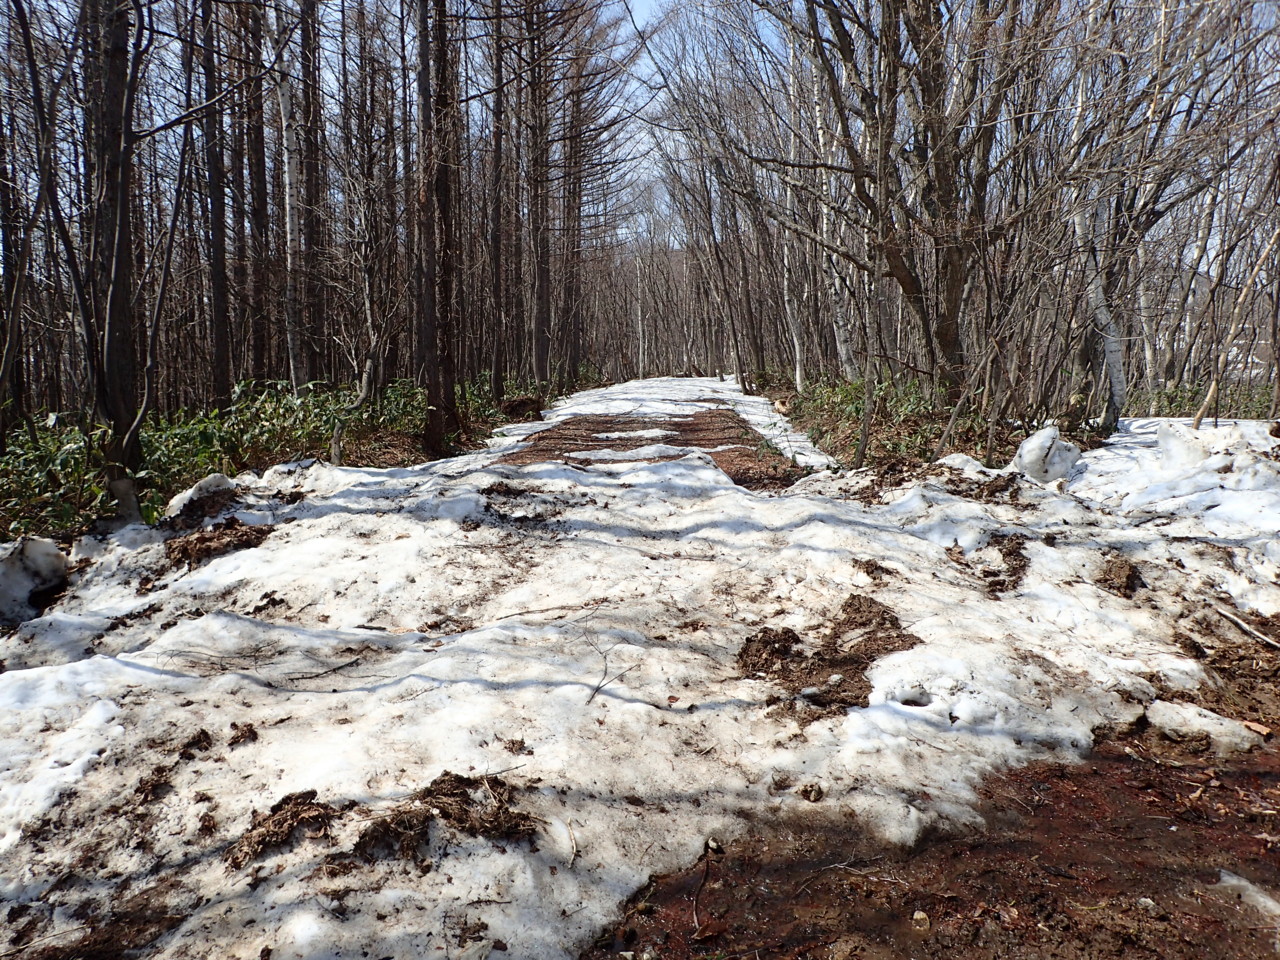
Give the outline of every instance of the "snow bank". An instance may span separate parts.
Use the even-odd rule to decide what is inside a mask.
[[[1066,477],[1081,457],[1080,448],[1059,438],[1059,427],[1049,426],[1033,434],[1021,444],[1010,467],[1041,483],[1046,483]]]

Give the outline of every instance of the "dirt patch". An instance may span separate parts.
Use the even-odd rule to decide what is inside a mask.
[[[221,515],[234,505],[239,503],[239,492],[234,488],[215,490],[204,496],[189,500],[176,516],[164,518],[156,525],[162,529],[180,531],[187,531],[201,528],[206,520]]]
[[[140,805],[148,805],[172,793],[171,778],[173,768],[160,765],[153,768],[151,772],[142,777],[135,789],[135,795]]]
[[[330,824],[339,811],[329,804],[316,802],[317,791],[308,790],[287,795],[275,803],[267,814],[254,814],[249,830],[226,851],[223,857],[232,869],[239,869],[264,855],[268,850],[286,845],[294,841],[295,832],[302,830],[312,837],[327,836]]]
[[[930,839],[914,851],[882,850],[852,820],[809,816],[780,825],[762,824],[721,853],[711,849],[691,869],[653,880],[582,958],[600,960],[626,951],[674,960],[705,957],[836,958],[936,958],[940,960],[1047,957],[1069,960],[1194,960],[1273,956],[1277,925],[1219,885],[1223,869],[1274,892],[1280,888],[1280,759],[1275,749],[1227,761],[1149,753],[1137,742],[1106,743],[1082,765],[1035,764],[988,783],[980,811],[990,825],[986,835]]]
[[[706,452],[734,482],[749,489],[783,489],[805,474],[805,470],[776,450],[741,417],[730,409],[717,407],[686,416],[655,418],[597,415],[577,416],[555,424],[528,437],[523,448],[506,455],[497,462],[518,465],[558,460],[578,466],[588,466],[597,462],[589,454],[606,450],[624,452],[655,444],[692,448]],[[680,455],[644,458],[642,462],[661,462],[678,459]]]
[[[783,687],[790,699],[773,696],[765,701],[804,723],[845,712],[850,707],[867,707],[871,685],[864,673],[878,658],[916,646],[921,640],[903,629],[894,611],[876,599],[860,594],[849,594],[824,638],[807,656],[798,649],[804,642],[792,628],[777,629],[766,627],[746,639],[736,658],[741,677],[765,676]]]
[[[1101,572],[1096,582],[1105,589],[1127,599],[1132,599],[1138,589],[1147,586],[1136,566],[1126,558],[1117,554],[1111,554],[1105,561]]]
[[[179,749],[179,758],[188,761],[194,759],[196,752],[206,752],[212,748],[213,740],[209,731],[201,728],[186,741]]]
[[[1172,697],[1188,700],[1228,717],[1260,724],[1280,735],[1280,650],[1265,643],[1213,609],[1208,609],[1182,624],[1187,628],[1173,637],[1184,652],[1198,660],[1205,669],[1209,680],[1192,694]],[[1262,617],[1238,611],[1231,615],[1251,629],[1280,642],[1280,616]]]
[[[864,558],[853,561],[853,566],[865,574],[874,581],[879,581],[892,574],[894,572],[887,568],[874,559],[870,558]]]
[[[141,892],[131,897],[102,917],[95,917],[85,925],[90,931],[66,943],[48,945],[20,954],[28,960],[116,960],[142,950],[186,920],[190,914],[171,901],[173,891],[162,887]],[[26,942],[15,937],[9,941],[20,947]],[[66,932],[68,936],[83,931],[84,927]]]
[[[498,410],[506,418],[514,422],[543,421],[542,409],[545,405],[545,399],[538,396],[528,395],[504,400],[498,404]]]
[[[1028,541],[1028,537],[1020,533],[994,534],[990,539],[989,545],[996,548],[1000,554],[1004,565],[1004,571],[988,571],[987,594],[994,599],[1000,594],[1014,590],[1021,584],[1031,563],[1025,553],[1025,547]]]
[[[379,428],[373,428],[355,432],[343,439],[343,461],[345,465],[378,468],[389,468],[413,466],[429,458],[423,449],[421,436],[412,432]],[[328,451],[324,451],[322,455],[328,457]]]
[[[502,498],[517,498],[532,493],[541,492],[533,489],[518,487],[505,481],[499,481],[485,487],[479,491],[483,496],[491,498],[495,497]]]
[[[794,648],[802,642],[796,631],[790,628],[777,629],[766,627],[747,638],[737,655],[737,664],[740,672],[744,677],[762,673],[774,677],[783,670],[788,660],[792,659]]]
[[[421,867],[426,867],[431,823],[440,821],[465,835],[499,841],[516,841],[530,839],[536,827],[536,821],[530,816],[515,809],[512,804],[513,788],[499,776],[468,777],[445,771],[429,784],[385,815],[378,818],[362,831],[352,851],[355,856],[371,861],[391,856],[413,861]]]
[[[188,570],[209,559],[237,550],[259,546],[274,530],[273,524],[245,525],[235,517],[231,517],[204,530],[200,530],[165,541],[165,555],[172,564],[185,563]]]
[[[906,457],[892,456],[876,461],[865,469],[866,484],[852,496],[866,505],[878,505],[884,503],[887,497],[903,488],[940,475],[947,469]]]

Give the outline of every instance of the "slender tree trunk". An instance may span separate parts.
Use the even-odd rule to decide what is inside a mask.
[[[502,402],[505,392],[506,341],[508,325],[506,314],[506,262],[507,192],[505,174],[506,120],[505,25],[502,0],[495,0],[493,16],[493,65],[494,87],[492,114],[492,151],[490,245],[491,296],[492,304],[491,330],[492,342],[490,377],[491,396],[495,403]]]
[[[231,367],[226,239],[225,180],[223,162],[222,109],[210,106],[206,109],[202,117],[209,207],[210,239],[210,290],[209,317],[211,325],[213,401],[216,408],[225,409],[231,401]],[[202,35],[201,67],[203,72],[205,101],[211,105],[220,95],[220,83],[215,60],[215,24],[212,0],[200,0]]]
[[[291,384],[297,396],[305,396],[310,388],[302,326],[302,238],[300,146],[298,130],[299,123],[295,108],[290,71],[284,51],[289,38],[282,14],[275,10],[275,89],[280,118],[282,139],[286,233],[285,324]]]

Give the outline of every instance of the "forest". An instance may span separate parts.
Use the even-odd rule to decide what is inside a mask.
[[[585,385],[663,374],[735,375],[749,388],[799,395],[832,384],[863,436],[906,406],[935,422],[1113,427],[1122,413],[1277,415],[1276,351],[1280,312],[1280,23],[1267,0],[702,0],[644,9],[616,0],[5,0],[0,71],[0,433],[6,537],[56,522],[73,501],[134,517],[209,432],[223,437],[209,468],[246,465],[245,438],[313,403],[336,455],[345,423],[382,415],[410,425],[419,459],[454,450],[478,410],[520,395],[542,399]],[[47,498],[39,523],[29,519],[33,491]]]

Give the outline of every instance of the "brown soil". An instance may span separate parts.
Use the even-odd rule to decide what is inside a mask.
[[[172,892],[162,887],[143,891],[129,898],[105,915],[92,917],[81,927],[66,931],[69,942],[40,945],[26,939],[21,928],[9,942],[20,947],[29,943],[32,948],[29,952],[11,951],[0,956],[22,956],[30,960],[114,960],[133,955],[182,923],[188,914],[170,900]],[[15,927],[22,918],[13,916],[22,909],[13,907],[6,918]]]
[[[987,584],[988,595],[994,597],[1017,588],[1024,578],[1030,563],[1024,549],[1028,539],[1025,535],[1018,533],[1011,534],[996,534],[992,536],[990,545],[996,547],[1000,553],[1005,567],[1004,572],[991,576]]]
[[[913,647],[921,640],[903,629],[897,616],[887,606],[868,596],[850,593],[823,639],[808,656],[795,649],[804,643],[792,628],[777,629],[766,627],[749,637],[737,653],[737,664],[742,677],[767,677],[785,690],[789,698],[772,695],[765,701],[806,724],[827,716],[843,714],[850,706],[867,707],[871,686],[864,673],[878,658]]]
[[[348,436],[343,439],[343,464],[350,466],[377,468],[395,468],[416,465],[430,458],[423,452],[421,436],[397,430],[379,430]],[[322,451],[322,459],[329,456],[329,451]]]
[[[1177,634],[1175,639],[1187,654],[1199,660],[1207,672],[1209,681],[1191,696],[1183,695],[1197,704],[1226,716],[1259,724],[1280,734],[1280,650],[1243,631],[1210,606],[1196,616],[1183,622],[1184,631]],[[1280,616],[1262,617],[1238,611],[1233,615],[1260,633],[1280,643]],[[1172,693],[1172,699],[1184,698]]]
[[[1280,890],[1280,750],[1274,737],[1280,710],[1280,652],[1210,607],[1183,620],[1179,643],[1210,675],[1193,700],[1272,736],[1263,748],[1231,759],[1213,757],[1201,742],[1176,743],[1143,724],[1119,738],[1105,741],[1081,765],[1037,764],[994,778],[981,790],[987,830],[964,836],[928,837],[914,850],[886,849],[852,821],[815,804],[806,815],[781,824],[758,823],[725,851],[714,844],[693,868],[653,880],[582,958],[598,960],[625,952],[669,960],[692,958],[937,958],[943,960],[1055,957],[1064,960],[1220,960],[1270,957],[1280,952],[1278,924],[1218,885],[1223,869],[1271,891]],[[744,647],[745,668],[778,672],[798,659],[799,635],[760,631]],[[890,636],[899,628],[891,611],[869,598],[852,595],[835,621],[833,636],[846,625]],[[1280,619],[1227,610],[1252,630],[1280,643]],[[1023,545],[1010,536],[996,543],[1008,566],[1016,566]],[[1113,560],[1116,585],[1126,587],[1131,575]]]
[[[552,461],[588,466],[596,462],[574,454],[600,450],[626,451],[657,443],[701,449],[736,483],[750,489],[779,489],[788,486],[805,474],[803,469],[768,445],[762,436],[737,414],[725,407],[699,411],[693,415],[662,418],[592,415],[573,417],[531,435],[523,447],[497,462],[520,465]],[[663,429],[667,435],[608,439],[598,435]],[[678,459],[678,456],[648,458],[645,463]]]
[[[165,544],[166,557],[174,564],[185,563],[188,569],[211,558],[237,550],[260,546],[275,528],[271,525],[246,525],[233,516],[207,529],[200,530],[168,540]]]
[[[1125,557],[1113,554],[1106,559],[1100,576],[1097,582],[1106,589],[1127,599],[1131,599],[1139,588],[1146,585],[1136,566]]]
[[[224,489],[215,491],[202,497],[189,500],[177,515],[163,519],[157,524],[160,528],[181,531],[193,530],[201,527],[205,520],[218,516],[226,511],[233,505],[239,502],[238,490],[232,489]]]
[[[1105,744],[1081,765],[1037,764],[989,782],[981,810],[990,827],[982,836],[934,839],[915,851],[883,850],[850,820],[812,816],[782,825],[760,824],[722,853],[710,848],[695,867],[654,881],[631,901],[620,924],[604,933],[582,957],[598,960],[625,952],[671,960],[699,957],[788,958],[936,958],[950,960],[1056,957],[1070,960],[1256,958],[1275,955],[1276,923],[1216,886],[1223,869],[1275,891],[1280,885],[1280,753],[1274,747],[1234,761],[1190,757],[1171,744],[1135,740]]]

